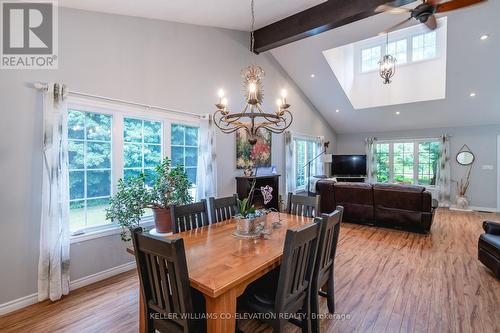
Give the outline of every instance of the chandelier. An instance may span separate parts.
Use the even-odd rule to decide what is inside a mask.
[[[244,94],[246,102],[240,113],[230,113],[227,104],[227,99],[224,94],[223,89],[219,90],[219,101],[215,105],[217,109],[214,114],[214,123],[224,134],[232,133],[238,130],[243,129],[248,133],[248,142],[253,146],[257,141],[257,135],[260,129],[264,129],[274,133],[281,133],[287,129],[292,123],[293,117],[289,110],[290,106],[286,100],[287,94],[286,90],[282,90],[281,94],[281,98],[277,100],[277,110],[274,112],[265,112],[262,107],[263,97],[263,85],[262,80],[265,75],[264,69],[257,65],[251,65],[241,70]],[[251,1],[251,32],[250,51],[254,54],[254,26],[255,22],[254,9],[254,1]]]
[[[385,84],[389,84],[392,82],[391,79],[394,76],[396,68],[395,66],[396,60],[396,58],[389,54],[388,49],[388,34],[387,32],[386,39],[386,53],[383,57],[379,62],[379,73],[381,77],[384,81],[383,83]]]

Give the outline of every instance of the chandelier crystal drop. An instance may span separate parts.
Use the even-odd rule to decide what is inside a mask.
[[[264,70],[260,66],[253,64],[241,70],[243,89],[246,102],[240,113],[230,113],[228,107],[228,102],[223,90],[219,90],[219,101],[215,105],[217,109],[214,114],[214,124],[224,133],[232,133],[244,128],[248,135],[248,142],[253,146],[257,141],[257,135],[260,130],[264,129],[274,133],[281,133],[287,129],[291,124],[293,120],[292,114],[289,110],[290,106],[286,100],[287,94],[285,90],[282,91],[281,98],[277,100],[277,110],[274,112],[265,112],[262,106],[264,93],[262,80],[265,75]],[[252,17],[251,22],[252,27],[251,32],[250,51],[254,54],[254,26],[255,22],[254,11],[254,1],[251,1],[251,13]]]

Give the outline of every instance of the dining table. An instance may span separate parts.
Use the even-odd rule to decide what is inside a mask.
[[[278,225],[271,232],[266,233],[266,237],[248,238],[235,237],[236,219],[231,219],[183,232],[161,237],[170,238],[183,238],[185,248],[190,285],[203,294],[206,301],[207,325],[207,332],[212,333],[235,332],[237,315],[237,298],[242,295],[248,285],[279,265],[283,254],[286,233],[287,229],[301,226],[314,222],[311,218],[275,212],[265,215],[266,223]],[[140,293],[139,311],[140,315],[139,331],[144,333],[145,329],[144,307],[142,293]],[[128,253],[134,254],[133,248],[127,248]]]

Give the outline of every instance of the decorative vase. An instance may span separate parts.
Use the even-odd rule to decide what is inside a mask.
[[[155,224],[156,232],[161,233],[168,233],[173,232],[171,216],[170,208],[153,208],[154,220]]]
[[[468,199],[464,196],[457,196],[456,200],[456,204],[457,208],[465,210],[468,209],[469,205]]]

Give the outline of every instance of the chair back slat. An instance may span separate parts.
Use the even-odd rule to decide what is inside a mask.
[[[202,199],[200,202],[184,205],[175,205],[171,207],[171,218],[174,225],[174,233],[177,233],[190,230],[201,227],[209,225],[208,217],[206,200]]]
[[[291,193],[288,193],[287,208],[287,213],[290,214],[307,217],[314,217],[320,214],[320,196],[318,195],[314,197],[295,195]]]
[[[152,314],[156,313],[161,315],[172,314],[171,316],[164,316],[160,319],[175,331],[190,332],[194,324],[184,314],[193,313],[193,309],[183,239],[164,239],[142,233],[142,228],[137,228],[132,233],[132,237],[143,299],[147,319]]]
[[[332,272],[334,263],[339,236],[341,223],[343,214],[343,207],[337,206],[336,210],[330,214],[322,214],[322,217],[318,220],[321,225],[320,229],[321,229],[319,240],[318,255],[318,260],[316,265],[314,274],[315,276],[315,281],[318,285],[320,287],[328,280],[329,276]]]
[[[233,196],[215,199],[214,197],[209,198],[209,202],[211,219],[211,223],[217,223],[229,219],[238,214],[238,208],[237,195],[233,193]]]
[[[291,229],[287,230],[285,242],[284,252],[281,264],[278,286],[276,297],[276,313],[287,313],[301,309],[309,298],[309,286],[311,279],[317,252],[319,231],[319,225],[314,223],[295,229]]]

